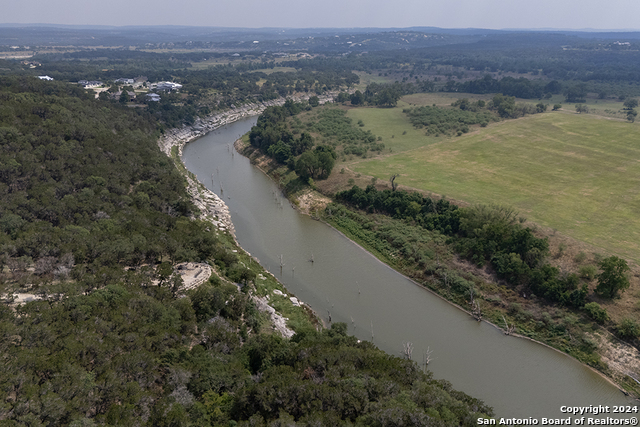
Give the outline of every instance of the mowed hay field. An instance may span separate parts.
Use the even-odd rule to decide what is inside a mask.
[[[640,127],[634,124],[593,115],[579,115],[572,112],[549,112],[496,123],[459,137],[449,138],[426,138],[423,131],[414,130],[399,109],[388,110],[396,121],[383,121],[378,110],[349,111],[350,118],[363,120],[366,128],[383,137],[383,141],[392,152],[384,156],[346,163],[348,167],[355,172],[387,180],[392,173],[399,173],[398,184],[445,195],[452,199],[473,203],[490,203],[508,205],[517,209],[527,219],[626,258],[640,262]],[[407,129],[403,139],[397,136]]]

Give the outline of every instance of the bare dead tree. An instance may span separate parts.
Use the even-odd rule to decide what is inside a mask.
[[[374,339],[374,333],[373,324],[371,320],[371,339],[372,343]]]
[[[503,320],[505,324],[505,332],[503,332],[507,335],[512,335],[515,329],[515,325],[509,325],[504,316],[503,314]]]
[[[75,265],[75,260],[72,254],[70,253],[66,253],[61,256],[60,260],[60,264],[70,269],[74,267]]]
[[[472,286],[469,291],[470,291],[470,299],[471,313],[474,318],[478,321],[482,321],[482,312],[481,310],[480,303],[475,299],[474,294],[474,289]]]
[[[474,301],[472,305],[472,314],[473,318],[479,322],[482,320],[483,314],[482,316],[482,311],[480,305],[478,301]]]
[[[400,175],[396,173],[395,173],[393,174],[392,174],[389,180],[392,187],[392,191],[396,191],[397,187],[397,182],[396,184],[395,179]]]
[[[432,351],[429,346],[426,351],[423,354],[423,370],[426,374],[427,367],[431,361],[432,360],[431,355],[433,351]]]
[[[404,343],[403,344],[403,348],[402,353],[404,357],[408,360],[412,360],[413,344],[412,342],[406,342]]]
[[[35,263],[34,270],[35,275],[42,275],[47,274],[53,272],[53,271],[58,263],[58,259],[55,257],[47,256],[38,259]]]

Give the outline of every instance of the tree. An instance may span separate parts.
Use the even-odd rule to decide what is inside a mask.
[[[635,109],[629,109],[627,113],[627,120],[633,123],[635,120],[638,113],[637,112]]]
[[[630,98],[626,100],[625,101],[623,105],[624,105],[624,109],[627,110],[631,110],[637,107],[638,107],[638,100],[634,98]]]
[[[595,292],[604,297],[613,298],[617,296],[618,292],[629,288],[630,284],[629,280],[625,274],[630,270],[626,261],[615,256],[607,257],[599,263],[599,266],[603,271],[597,276],[598,284]]]
[[[588,113],[589,111],[589,107],[583,104],[576,104],[575,108],[577,113],[581,114],[582,113]]]
[[[556,80],[553,80],[546,85],[544,89],[546,93],[557,94],[555,93],[560,93],[562,89],[562,85]]]
[[[308,101],[310,106],[313,107],[317,107],[320,105],[318,96],[311,96]]]
[[[629,318],[625,318],[617,325],[616,329],[619,336],[624,339],[634,339],[640,335],[640,326],[634,320]]]
[[[560,104],[554,104],[553,109],[553,111],[557,111],[562,108],[562,105]]]
[[[364,95],[358,90],[357,89],[355,93],[351,95],[350,100],[352,105],[359,105],[363,104],[364,100]]]
[[[163,262],[156,267],[156,274],[159,281],[159,285],[161,286],[168,281],[173,273],[173,266],[168,262]]]
[[[392,174],[389,179],[392,187],[392,191],[394,191],[397,189],[397,185],[398,185],[395,181],[395,179],[400,175],[396,173],[394,174]]]
[[[502,118],[514,118],[519,117],[515,110],[515,97],[505,96],[502,94],[497,94],[492,98],[492,103],[493,109],[495,109]]]
[[[292,141],[291,146],[291,150],[293,155],[295,156],[299,155],[308,150],[312,148],[314,144],[312,136],[307,132],[303,132],[297,140]]]
[[[344,103],[348,101],[349,101],[350,97],[348,93],[344,92],[340,92],[336,98],[335,101],[339,103]]]
[[[307,181],[317,175],[317,172],[320,166],[318,157],[311,151],[306,151],[298,158],[295,164],[295,171],[298,176],[303,180]]]
[[[328,178],[333,168],[335,163],[335,159],[331,152],[325,151],[318,151],[316,154],[318,159],[319,165],[318,177],[324,179]]]
[[[377,106],[388,107],[395,107],[400,97],[400,93],[392,88],[386,87],[379,91],[379,92],[375,97],[375,101],[374,101]]]
[[[587,93],[586,86],[584,83],[580,83],[572,87],[566,89],[565,94],[566,98],[566,102],[585,102],[586,97]]]
[[[280,140],[275,144],[271,145],[267,150],[267,153],[272,157],[278,162],[282,164],[286,163],[289,158],[291,157],[292,153],[291,147],[283,142],[284,141]]]

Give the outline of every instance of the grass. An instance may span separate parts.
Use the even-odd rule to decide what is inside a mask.
[[[398,107],[389,109],[373,108],[364,108],[350,109],[346,115],[356,124],[360,119],[364,124],[363,130],[369,130],[375,135],[381,137],[386,149],[389,148],[395,153],[414,149],[437,142],[438,138],[425,136],[424,129],[415,129],[406,116],[402,111],[402,107]]]
[[[466,98],[472,101],[481,100],[487,101],[493,98],[493,94],[487,95],[481,95],[461,93],[435,92],[430,93],[420,93],[404,96],[398,104],[400,108],[407,105],[420,106],[430,106],[434,104],[440,107],[450,106],[456,99]]]
[[[388,77],[382,76],[378,76],[377,74],[366,72],[360,71],[356,71],[353,73],[359,76],[360,80],[359,84],[357,85],[357,89],[364,91],[369,83],[391,83],[394,81]]]
[[[350,118],[362,117],[365,127],[382,136],[386,146],[395,154],[354,162],[348,166],[356,172],[387,180],[391,173],[400,173],[398,181],[402,185],[433,192],[471,203],[494,203],[512,206],[533,221],[598,247],[640,262],[640,218],[637,214],[640,202],[640,127],[627,122],[611,120],[596,116],[563,112],[553,112],[502,122],[457,138],[441,139],[435,142],[411,129],[399,109],[380,110],[363,109],[349,111]],[[402,139],[404,128],[408,132]]]
[[[266,74],[269,75],[276,72],[296,72],[296,69],[292,67],[275,67],[273,68],[268,68],[255,70],[252,72],[261,72]]]
[[[466,98],[473,100],[482,99],[488,101],[494,96],[439,92],[433,93],[420,93],[404,96],[395,108],[355,108],[349,109],[347,115],[356,123],[361,120],[364,124],[363,130],[370,130],[374,135],[382,137],[382,142],[394,153],[411,150],[441,141],[441,137],[426,136],[424,129],[415,129],[402,109],[417,106],[430,106],[434,104],[440,107],[448,107],[459,98]]]

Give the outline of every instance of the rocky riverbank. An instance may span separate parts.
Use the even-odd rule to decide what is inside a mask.
[[[182,150],[187,143],[205,135],[210,132],[244,118],[259,115],[269,106],[281,106],[286,102],[284,98],[258,103],[252,103],[204,118],[198,118],[193,125],[185,125],[181,128],[168,129],[157,142],[161,150],[170,157],[172,157],[172,150],[176,146],[179,162],[182,155]],[[199,219],[208,221],[222,231],[229,231],[235,238],[235,231],[227,205],[219,196],[204,186],[194,177],[187,173],[185,177],[187,181],[187,190],[191,197],[192,201],[199,209],[201,213]],[[331,92],[318,98],[321,103],[332,102],[337,93]],[[296,102],[308,100],[309,95],[290,97]]]
[[[284,97],[268,102],[250,104],[204,118],[198,118],[193,125],[170,129],[158,140],[159,147],[165,154],[177,162],[177,166],[182,172],[187,181],[187,191],[190,195],[192,201],[200,211],[199,219],[209,222],[218,229],[222,231],[228,231],[235,238],[235,231],[228,206],[220,197],[200,182],[197,177],[186,170],[181,160],[183,149],[186,144],[210,132],[244,118],[259,115],[269,106],[281,106],[286,102]],[[287,318],[276,311],[269,303],[269,297],[251,296],[259,310],[268,314],[274,329],[284,337],[289,338],[294,335],[294,331],[287,326]],[[332,102],[337,93],[332,93],[319,97],[320,103]],[[309,95],[290,98],[297,102],[308,100]],[[290,297],[293,306],[302,306],[304,303],[298,301],[295,297]],[[211,273],[211,269],[201,276],[208,277]],[[277,294],[283,295],[279,290]]]

